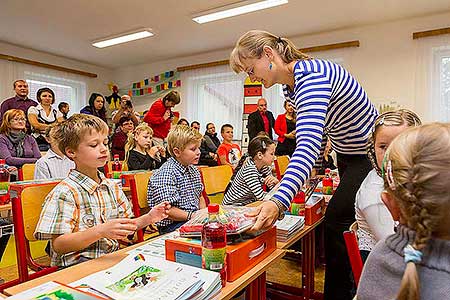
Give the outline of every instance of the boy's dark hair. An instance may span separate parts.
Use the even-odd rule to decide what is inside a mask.
[[[120,118],[118,122],[119,127],[120,126],[123,126],[124,123],[129,121],[133,121],[132,120],[131,118],[127,116],[124,116]]]
[[[171,91],[162,98],[164,104],[167,101],[169,101],[175,104],[175,105],[180,103],[181,101],[180,95],[179,95],[178,91]]]
[[[60,102],[58,105],[58,110],[60,110],[65,107],[69,106],[70,105],[66,102]]]
[[[226,127],[227,129],[227,127],[233,129],[233,126],[230,124],[225,124],[221,126],[221,133],[223,133]]]
[[[190,126],[193,127],[194,124],[198,124],[196,125],[200,126],[200,123],[197,121],[193,121]]]

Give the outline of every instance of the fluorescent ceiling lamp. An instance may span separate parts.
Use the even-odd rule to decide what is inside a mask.
[[[204,12],[198,15],[193,17],[192,20],[200,24],[214,21],[235,16],[252,12],[269,8],[276,6],[282,5],[288,3],[288,0],[266,0],[257,2],[253,1],[243,1],[216,9]]]
[[[98,48],[103,48],[111,46],[136,40],[152,36],[155,35],[148,29],[141,29],[141,30],[136,32],[136,31],[132,33],[128,33],[118,36],[111,38],[100,40],[93,43],[92,45]]]

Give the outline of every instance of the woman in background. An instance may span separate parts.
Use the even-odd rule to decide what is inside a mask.
[[[295,132],[296,124],[295,126],[296,119],[295,121],[296,116],[294,111],[294,107],[287,101],[284,102],[285,113],[278,116],[275,122],[274,128],[275,132],[278,136],[278,142],[275,154],[278,156],[287,155],[290,157],[294,153],[296,144],[295,137]]]
[[[89,99],[89,105],[84,107],[85,108],[81,109],[80,113],[92,115],[96,116],[103,120],[106,124],[107,122],[106,113],[105,102],[105,98],[100,94],[96,93],[92,93]]]

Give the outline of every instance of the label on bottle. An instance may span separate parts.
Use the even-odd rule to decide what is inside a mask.
[[[225,248],[220,248],[212,249],[202,248],[202,256],[204,268],[210,270],[215,271],[219,271],[224,267],[225,263],[226,252],[226,248],[224,247]]]

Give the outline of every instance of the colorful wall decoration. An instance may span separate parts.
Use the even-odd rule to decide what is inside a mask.
[[[152,95],[152,96],[157,94],[171,89],[176,88],[181,86],[181,81],[179,78],[179,73],[175,71],[166,71],[166,72],[159,74],[149,78],[146,78],[138,82],[132,83],[130,87],[120,89],[125,93],[133,97],[139,96]]]

